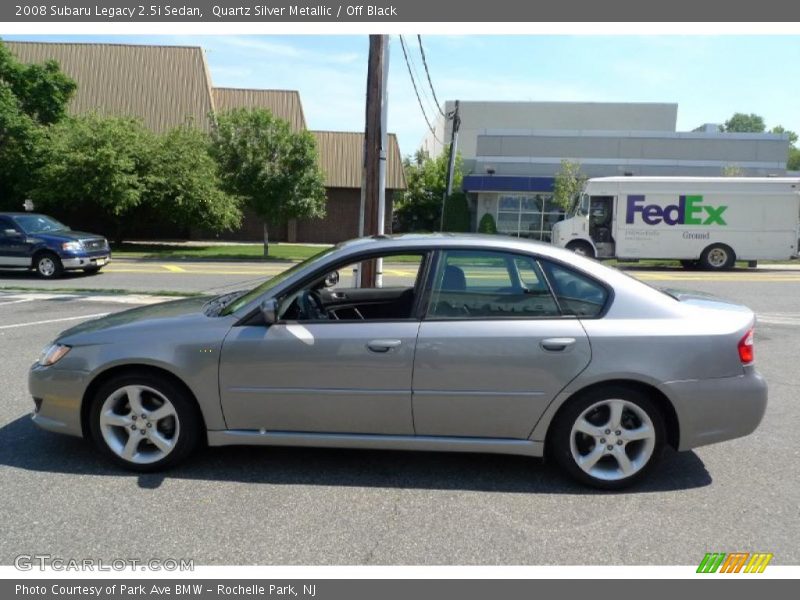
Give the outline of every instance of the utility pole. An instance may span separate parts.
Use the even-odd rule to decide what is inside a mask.
[[[384,230],[386,153],[386,124],[388,57],[388,35],[369,35],[369,50],[367,84],[364,154],[364,168],[362,184],[362,216],[360,222],[363,227],[359,234],[368,236],[381,234]],[[380,283],[378,261],[370,260],[362,263],[359,275],[361,287],[373,287]]]
[[[455,104],[454,111],[448,115],[452,120],[452,124],[450,148],[449,160],[446,181],[446,186],[442,201],[441,215],[440,220],[440,231],[444,230],[444,216],[447,198],[451,195],[455,161],[457,150],[458,132],[460,127],[459,104],[459,100],[455,100]]]

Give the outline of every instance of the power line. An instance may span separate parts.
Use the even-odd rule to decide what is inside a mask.
[[[438,110],[442,117],[447,119],[447,115],[443,112],[435,92],[427,62],[422,42],[421,35],[417,35],[420,53],[422,60],[424,68],[433,97],[435,103]]]
[[[425,111],[412,71],[404,40],[402,35],[399,35],[401,46],[411,82],[420,107],[421,111],[429,130],[431,133],[435,141],[444,147],[446,145],[437,137],[435,129],[432,125]]]
[[[409,47],[408,60],[413,71],[414,77],[418,83],[421,96],[428,111],[434,118],[438,108],[431,109],[430,106],[435,105],[435,101],[430,96],[425,86],[421,83],[423,79],[418,68],[413,52],[411,52]]]

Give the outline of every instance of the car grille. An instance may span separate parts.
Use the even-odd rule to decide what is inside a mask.
[[[94,239],[90,240],[83,240],[82,243],[85,249],[89,251],[97,251],[104,250],[108,249],[108,242],[104,239]]]

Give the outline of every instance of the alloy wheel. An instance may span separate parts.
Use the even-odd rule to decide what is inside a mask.
[[[570,432],[570,450],[575,464],[584,472],[594,478],[605,481],[617,481],[631,477],[643,469],[648,463],[653,454],[656,444],[656,429],[650,417],[640,406],[627,400],[619,399],[610,399],[596,402],[583,411],[575,421]]]
[[[162,460],[172,452],[178,442],[180,434],[180,421],[175,407],[165,395],[150,387],[142,385],[128,385],[118,389],[106,398],[100,409],[99,424],[102,437],[109,449],[120,458],[133,464],[149,464]]]

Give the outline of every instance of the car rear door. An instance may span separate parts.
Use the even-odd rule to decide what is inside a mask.
[[[412,403],[416,435],[526,439],[546,407],[560,391],[590,363],[591,351],[587,336],[578,318],[564,314],[552,294],[538,262],[532,256],[487,250],[442,250],[431,280],[427,313],[420,327],[414,364]]]
[[[4,216],[0,216],[0,265],[4,266],[19,267],[29,267],[31,264],[31,257],[28,251],[28,246],[26,242],[26,237],[13,222],[10,218]]]

